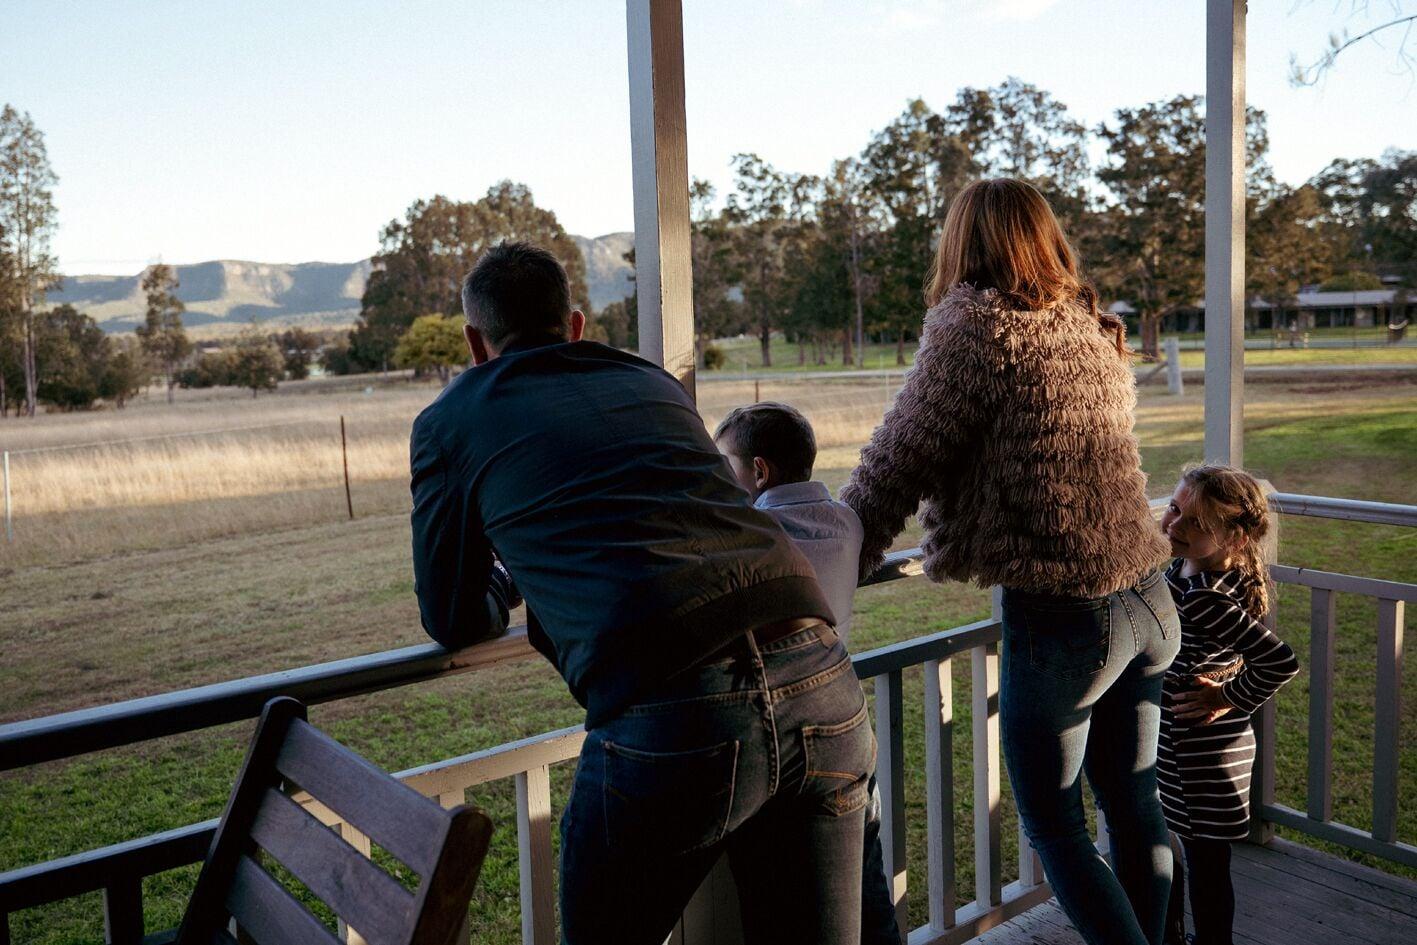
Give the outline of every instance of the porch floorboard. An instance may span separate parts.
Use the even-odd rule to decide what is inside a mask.
[[[1278,838],[1265,846],[1236,844],[1233,868],[1237,901],[1234,941],[1239,945],[1329,945],[1409,945],[1417,941],[1417,882],[1404,879]],[[978,945],[1084,945],[1054,898],[977,938]]]

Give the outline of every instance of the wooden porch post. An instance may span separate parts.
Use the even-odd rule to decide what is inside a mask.
[[[1245,0],[1207,0],[1206,82],[1205,363],[1205,460],[1243,465],[1243,400],[1245,237]]]
[[[684,86],[682,13],[680,0],[627,0],[628,51],[635,234],[636,284],[640,354],[661,364],[694,394],[694,329]]]

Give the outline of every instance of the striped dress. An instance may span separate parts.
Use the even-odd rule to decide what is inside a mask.
[[[1248,835],[1250,776],[1256,748],[1250,715],[1298,672],[1299,665],[1291,648],[1247,613],[1242,606],[1245,577],[1237,571],[1209,571],[1182,578],[1183,559],[1176,559],[1165,574],[1180,616],[1182,631],[1180,651],[1164,679],[1157,767],[1161,798],[1167,823],[1176,834],[1191,839],[1240,840]],[[1210,724],[1175,719],[1170,708],[1171,699],[1192,687],[1191,678],[1198,674],[1224,680],[1224,696],[1236,708]]]

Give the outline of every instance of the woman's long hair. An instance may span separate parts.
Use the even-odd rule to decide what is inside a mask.
[[[926,284],[926,302],[933,307],[958,283],[998,291],[1012,306],[1029,311],[1048,310],[1067,304],[1079,305],[1096,318],[1101,331],[1114,339],[1119,355],[1126,355],[1124,323],[1115,315],[1099,311],[1095,289],[1080,275],[1077,258],[1048,202],[1036,188],[1025,182],[1007,177],[974,182],[963,189],[950,206],[938,248],[936,264]]]
[[[1267,499],[1260,484],[1244,470],[1220,464],[1190,465],[1183,471],[1182,481],[1190,487],[1191,503],[1198,525],[1220,544],[1235,546],[1234,567],[1249,580],[1243,595],[1245,609],[1257,620],[1273,608],[1274,592],[1269,569],[1274,527]]]

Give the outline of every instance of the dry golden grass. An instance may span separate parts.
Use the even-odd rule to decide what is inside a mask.
[[[346,516],[339,421],[347,419],[350,484],[356,516],[396,514],[407,510],[407,442],[413,417],[437,394],[437,386],[400,379],[326,379],[282,386],[278,393],[254,399],[232,390],[182,392],[173,406],[157,391],[123,411],[43,416],[33,421],[11,419],[0,422],[0,449],[10,450],[15,541],[0,544],[0,567],[52,566],[102,558],[127,551],[178,547],[206,539],[337,521]],[[720,381],[699,384],[700,409],[710,430],[730,408],[755,398],[786,401],[802,409],[817,430],[822,470],[848,471],[900,385],[898,378],[830,379],[808,375],[788,381]],[[1138,428],[1145,446],[1187,459],[1199,458],[1201,391],[1196,385],[1179,400],[1154,387],[1143,389]],[[1321,393],[1325,413],[1363,414],[1397,398],[1411,403],[1414,388],[1385,385],[1335,385]],[[1315,402],[1286,386],[1252,385],[1247,410],[1248,423],[1279,422],[1308,414]]]

